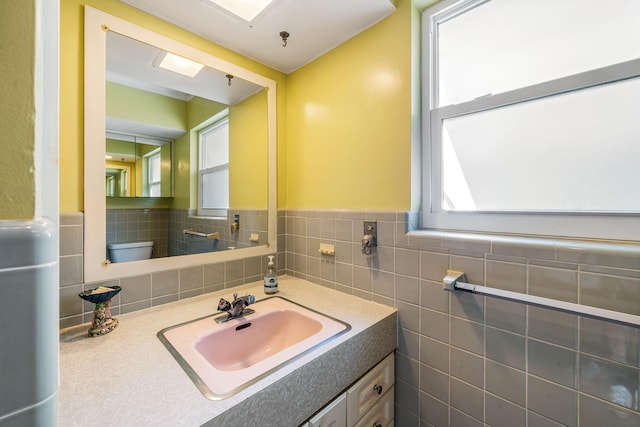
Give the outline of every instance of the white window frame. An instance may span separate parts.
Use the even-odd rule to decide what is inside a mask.
[[[229,163],[228,158],[226,163],[213,167],[203,169],[201,161],[202,159],[202,143],[201,145],[202,136],[219,128],[222,126],[229,126],[229,118],[228,115],[211,124],[198,130],[197,132],[198,146],[198,201],[197,216],[217,217],[222,217],[226,218],[229,206],[229,199],[226,200],[226,206],[222,206],[214,208],[207,208],[203,207],[203,203],[204,199],[203,194],[204,189],[203,180],[204,176],[210,173],[226,170],[228,177],[229,169]],[[227,139],[227,145],[229,142]]]
[[[161,148],[159,147],[144,155],[144,161],[146,168],[146,189],[146,195],[150,197],[162,197],[161,182],[161,178],[162,174],[161,169]],[[151,169],[151,162],[156,159],[158,159],[158,168],[160,172],[160,175],[157,181],[152,181]],[[159,193],[155,196],[152,195],[152,187],[157,186]]]
[[[494,95],[490,95],[458,104],[437,107],[436,73],[438,69],[437,58],[437,46],[435,26],[439,20],[449,19],[488,0],[445,0],[426,10],[422,17],[422,142],[422,229],[433,230],[553,236],[640,241],[640,217],[635,214],[593,213],[494,212],[478,211],[473,212],[447,211],[441,207],[442,194],[441,133],[443,120],[467,114],[501,107],[522,102],[640,76],[640,58],[630,61]]]

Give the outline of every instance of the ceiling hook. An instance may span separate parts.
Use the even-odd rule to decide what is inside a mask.
[[[228,86],[231,86],[232,82],[232,80],[234,77],[234,76],[230,74],[226,74],[226,78],[228,79]]]
[[[287,31],[281,31],[279,34],[282,40],[282,46],[285,47],[287,46],[287,40],[290,35]]]

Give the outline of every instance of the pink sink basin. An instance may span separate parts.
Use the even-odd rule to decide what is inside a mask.
[[[351,328],[348,324],[319,313],[281,297],[271,297],[256,302],[250,306],[256,312],[218,324],[214,320],[219,314],[202,318],[164,329],[157,334],[159,338],[206,397],[212,399],[222,399],[231,395],[244,388],[278,368],[344,332]]]

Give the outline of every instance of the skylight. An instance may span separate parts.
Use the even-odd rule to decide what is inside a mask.
[[[167,52],[158,65],[158,67],[174,72],[193,78],[200,72],[204,65],[180,56]]]
[[[248,22],[250,22],[272,3],[273,0],[209,0],[212,2]]]

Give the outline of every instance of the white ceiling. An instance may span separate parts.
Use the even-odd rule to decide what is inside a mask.
[[[121,1],[174,24],[213,42],[287,74],[292,72],[375,24],[393,12],[395,8],[389,0],[275,0],[269,9],[259,16],[250,24],[225,12],[208,0],[121,0]],[[290,32],[286,48],[282,46],[280,31]]]
[[[127,86],[180,99],[187,101],[196,96],[232,106],[263,89],[256,84],[234,77],[230,86],[225,72],[206,67],[193,78],[187,77],[174,72],[163,69],[153,65],[157,58],[164,53],[162,49],[110,31],[107,35],[106,64],[106,76],[107,80]]]
[[[229,80],[226,76],[226,72],[206,67],[193,78],[188,77],[158,67],[153,65],[157,58],[165,52],[161,49],[111,31],[107,33],[106,66],[106,80],[123,85],[187,101],[195,96],[228,105],[234,105],[261,90],[261,86],[236,77],[232,78],[231,85],[228,84]],[[106,129],[110,132],[123,134],[162,138],[172,140],[184,134],[185,130],[146,124],[117,117],[106,117]]]

